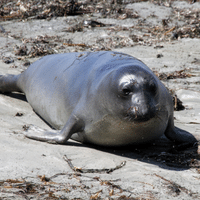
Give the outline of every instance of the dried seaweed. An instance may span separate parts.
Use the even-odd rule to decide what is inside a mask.
[[[55,17],[59,17],[69,15],[75,15],[82,14],[90,12],[91,11],[84,8],[84,3],[80,3],[76,0],[64,1],[53,0],[53,1],[49,0],[45,1],[41,0],[33,0],[29,1],[23,0],[25,1],[15,1],[7,3],[3,2],[0,3],[0,15],[2,20],[22,19],[29,18],[34,19],[32,18],[39,19],[45,19]]]
[[[73,166],[73,163],[72,165],[70,158],[69,160],[65,154],[63,158],[65,160],[73,171],[83,173],[110,173],[116,170],[121,168],[126,165],[126,161],[124,161],[117,166],[113,168],[105,169],[107,168],[101,169],[81,169],[83,168]]]
[[[15,53],[15,55],[20,56],[24,56],[28,55],[28,50],[27,46],[24,45],[22,46],[19,47],[19,46],[14,47],[16,48]]]
[[[169,189],[170,193],[174,193],[176,197],[177,196],[180,195],[181,192],[185,192],[184,193],[189,195],[191,197],[196,198],[194,199],[199,198],[199,195],[196,193],[185,187],[178,184],[173,181],[167,179],[157,174],[153,174],[156,176],[165,181],[166,184],[168,189]]]
[[[126,4],[130,3],[141,2],[141,1],[130,0],[124,1],[113,0],[105,1],[101,0],[91,1],[87,1],[67,0],[69,1],[53,0],[44,1],[42,0],[33,0],[29,1],[25,0],[21,1],[9,1],[5,3],[5,1],[0,3],[0,20],[11,20],[15,19],[19,20],[26,19],[50,19],[53,17],[60,17],[70,15],[75,15],[91,13],[101,13],[101,17],[112,18],[123,20],[129,18],[137,20],[137,25],[133,25],[132,27],[121,27],[114,25],[111,27],[107,27],[108,25],[102,23],[94,20],[84,20],[64,29],[63,31],[75,33],[76,31],[80,32],[84,31],[84,28],[93,28],[100,27],[109,30],[113,33],[111,37],[99,42],[91,47],[92,49],[101,50],[109,50],[113,48],[130,47],[137,45],[152,45],[163,41],[176,40],[180,38],[200,38],[200,21],[199,14],[200,10],[198,8],[194,9],[179,9],[175,7],[171,7],[171,3],[170,1],[163,2],[154,0],[152,2],[159,5],[169,7],[173,9],[173,15],[169,18],[161,20],[161,23],[153,26],[146,22],[146,19],[141,16],[134,10],[126,8]],[[125,38],[116,34],[120,31],[127,31],[131,34]],[[173,19],[185,22],[181,26],[173,23]],[[0,30],[4,34],[6,30],[2,28]],[[137,29],[138,33],[134,34]],[[45,55],[44,53],[39,55]]]
[[[2,57],[3,62],[7,64],[13,63],[14,61],[14,59],[10,57]]]
[[[22,42],[25,44],[31,44],[31,47],[28,48],[27,45],[17,46],[16,44],[14,51],[16,56],[25,56],[30,58],[34,57],[43,56],[50,54],[56,53],[54,49],[57,45],[57,43],[61,42],[60,38],[57,36],[39,35],[35,38],[22,38]],[[30,62],[26,62],[25,65],[30,65]],[[19,60],[19,57],[18,58]]]
[[[173,103],[175,112],[176,111],[184,110],[185,108],[182,103],[184,103],[176,96],[178,95],[174,95],[173,98]]]
[[[190,78],[195,75],[190,74],[188,69],[186,68],[178,71],[176,71],[169,73],[159,73],[158,71],[154,71],[154,72],[159,79],[162,80],[174,79],[181,78],[181,79],[184,78]]]

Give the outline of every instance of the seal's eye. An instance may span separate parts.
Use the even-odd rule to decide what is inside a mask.
[[[131,89],[129,88],[123,88],[122,91],[125,96],[127,96],[131,93]]]
[[[149,86],[150,91],[152,94],[156,94],[157,88],[156,84],[154,83],[150,83]]]
[[[126,83],[122,83],[119,87],[119,96],[123,97],[127,97],[131,94],[133,93],[133,85],[129,83],[125,82]]]

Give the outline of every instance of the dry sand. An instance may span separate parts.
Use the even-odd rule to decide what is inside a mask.
[[[43,128],[49,128],[33,111],[23,95],[15,93],[7,95],[0,94],[0,183],[0,199],[133,199],[200,199],[200,178],[198,149],[192,148],[174,151],[173,144],[164,137],[153,145],[142,147],[135,147],[127,149],[109,149],[83,145],[71,140],[68,145],[55,145],[27,139],[22,134],[24,125],[34,124]],[[53,18],[49,20],[15,20],[0,22],[1,27],[0,38],[0,74],[18,74],[25,69],[24,63],[32,62],[40,58],[14,54],[17,50],[16,46],[27,45],[29,51],[34,45],[30,43],[23,44],[24,40],[41,36],[54,36],[54,38],[47,38],[50,51],[54,53],[76,51],[109,49],[129,54],[140,59],[156,72],[167,74],[182,70],[186,74],[186,78],[164,79],[164,84],[178,95],[186,109],[181,111],[175,111],[175,125],[188,131],[200,139],[200,40],[197,36],[193,38],[181,35],[176,39],[171,38],[171,33],[164,35],[164,31],[160,35],[154,36],[145,28],[155,26],[162,27],[162,19],[169,19],[168,30],[178,24],[183,27],[186,23],[177,9],[182,9],[189,12],[200,11],[200,3],[189,4],[183,1],[172,2],[172,7],[165,5],[158,5],[148,2],[137,3],[127,5],[127,9],[133,9],[133,14],[136,10],[139,18],[128,18],[124,19],[104,18],[99,14]],[[74,166],[84,169],[94,169],[113,168],[125,161],[126,165],[109,173],[84,173],[74,172],[63,158],[64,154],[71,160]],[[111,25],[104,27],[86,27],[80,32],[65,32],[69,27],[88,19]],[[131,28],[144,21],[144,30]],[[77,45],[67,46],[62,43],[73,44],[86,44],[86,46]],[[3,61],[14,59],[13,63],[7,64]],[[143,42],[138,38],[144,38]]]

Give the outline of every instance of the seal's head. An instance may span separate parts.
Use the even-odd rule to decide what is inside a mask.
[[[157,85],[155,79],[148,74],[140,70],[139,70],[132,73],[125,74],[119,79],[118,90],[118,94],[119,92],[118,98],[120,98],[124,102],[125,110],[124,109],[126,116],[135,121],[147,121],[153,117],[154,117],[156,113],[157,91]]]
[[[123,67],[120,69],[115,71],[112,76],[110,84],[111,85],[110,94],[113,93],[113,101],[110,101],[110,107],[114,108],[112,110],[116,112],[115,115],[121,116],[125,119],[129,121],[142,122],[148,121],[154,117],[155,117],[157,111],[159,99],[158,84],[155,76],[152,71],[150,74],[149,71],[138,66],[129,66],[127,67]]]

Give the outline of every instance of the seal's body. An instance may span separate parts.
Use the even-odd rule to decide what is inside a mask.
[[[133,57],[122,53],[121,52],[90,52],[59,54],[46,56],[32,64],[26,71],[19,75],[9,75],[0,77],[0,92],[11,92],[13,91],[24,92],[28,101],[36,113],[37,113],[54,128],[61,131],[46,131],[32,128],[26,134],[27,137],[38,140],[51,142],[64,143],[70,138],[74,139],[81,142],[87,142],[99,145],[110,146],[115,146],[150,142],[165,134],[168,138],[177,142],[192,142],[196,141],[193,136],[188,133],[181,133],[180,129],[174,128],[173,115],[173,106],[172,99],[166,88],[145,64]]]

